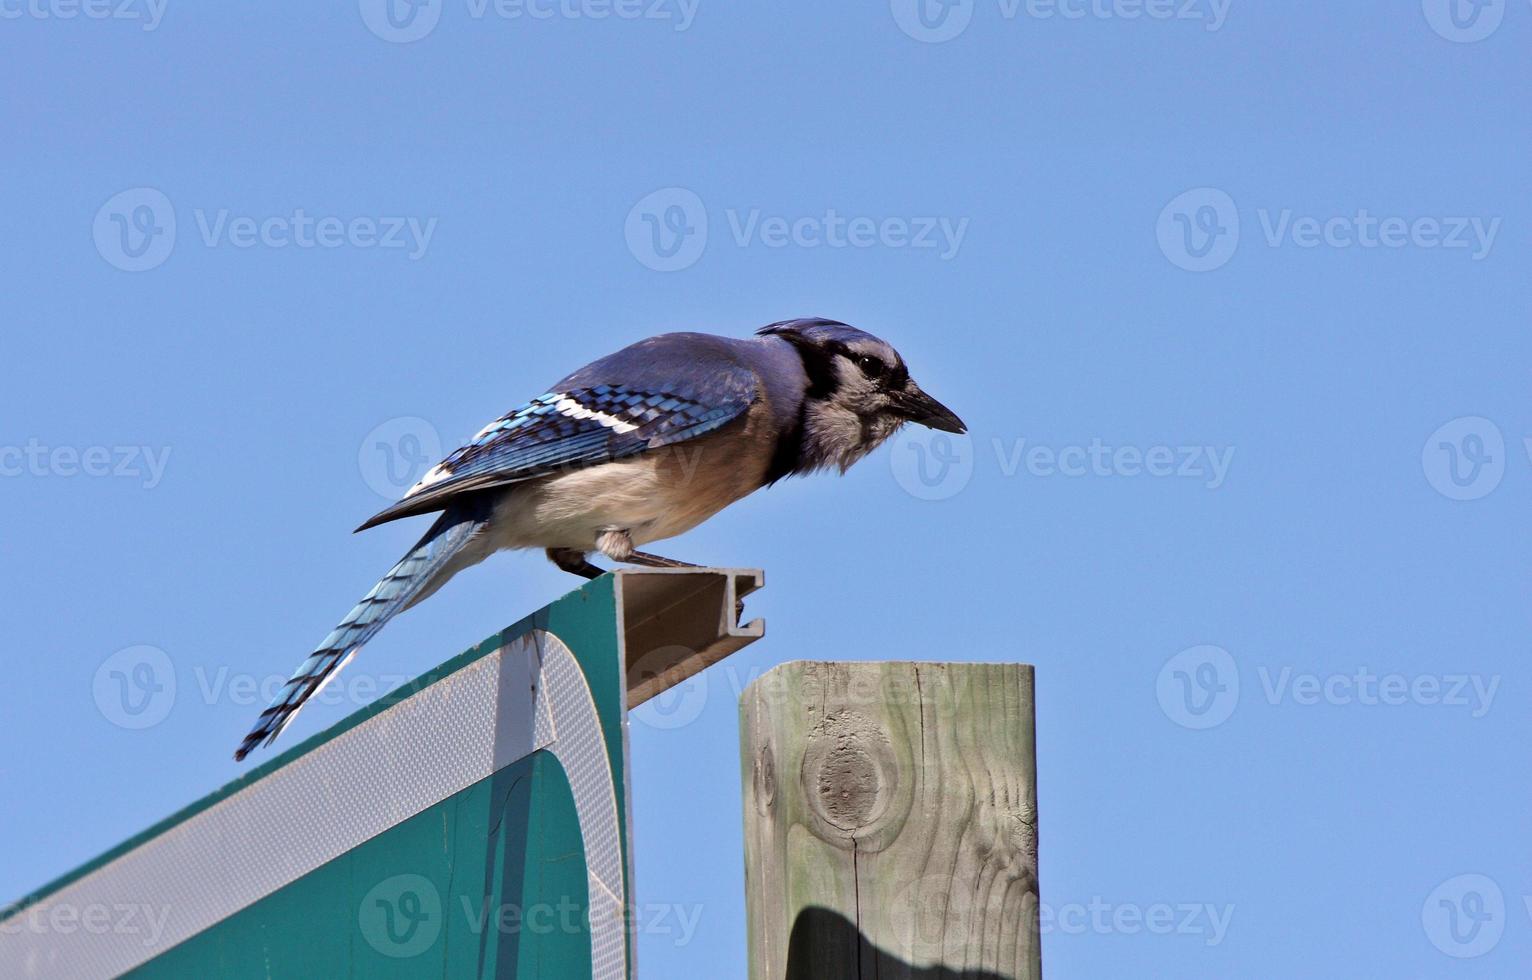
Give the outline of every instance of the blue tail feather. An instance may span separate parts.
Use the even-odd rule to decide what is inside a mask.
[[[375,585],[288,679],[236,751],[235,760],[243,760],[250,751],[275,739],[310,697],[329,679],[348,657],[372,638],[394,616],[409,606],[433,581],[436,575],[484,528],[485,516],[478,509],[459,505],[445,512],[419,542]]]

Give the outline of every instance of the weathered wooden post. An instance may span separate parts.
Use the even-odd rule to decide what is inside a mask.
[[[740,706],[751,980],[972,977],[987,980],[1035,980],[1040,974],[1033,670],[1027,665],[912,663],[793,662],[777,667],[746,688]]]

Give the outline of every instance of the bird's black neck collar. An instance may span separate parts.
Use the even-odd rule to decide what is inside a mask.
[[[815,404],[829,399],[841,385],[834,363],[835,356],[846,352],[840,344],[823,345],[811,343],[799,333],[784,331],[775,335],[791,344],[801,360],[806,379],[806,388],[796,416],[791,425],[780,434],[764,480],[767,486],[787,476],[810,472],[828,464],[829,460],[810,443],[808,413]]]

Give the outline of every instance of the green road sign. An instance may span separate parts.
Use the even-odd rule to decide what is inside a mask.
[[[736,627],[736,601],[762,584],[760,572],[710,569],[623,571],[597,579],[26,898],[0,916],[0,977],[100,977],[588,977],[613,980],[633,976],[632,890],[626,755],[626,711],[764,634],[760,620]]]

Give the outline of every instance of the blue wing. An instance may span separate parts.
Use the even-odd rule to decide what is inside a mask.
[[[406,516],[440,510],[464,495],[529,479],[561,470],[613,461],[694,438],[722,427],[745,411],[754,399],[754,377],[747,372],[726,385],[714,376],[706,396],[684,381],[670,384],[600,384],[568,387],[542,395],[488,425],[471,441],[436,466],[397,503],[365,522],[358,531]]]

